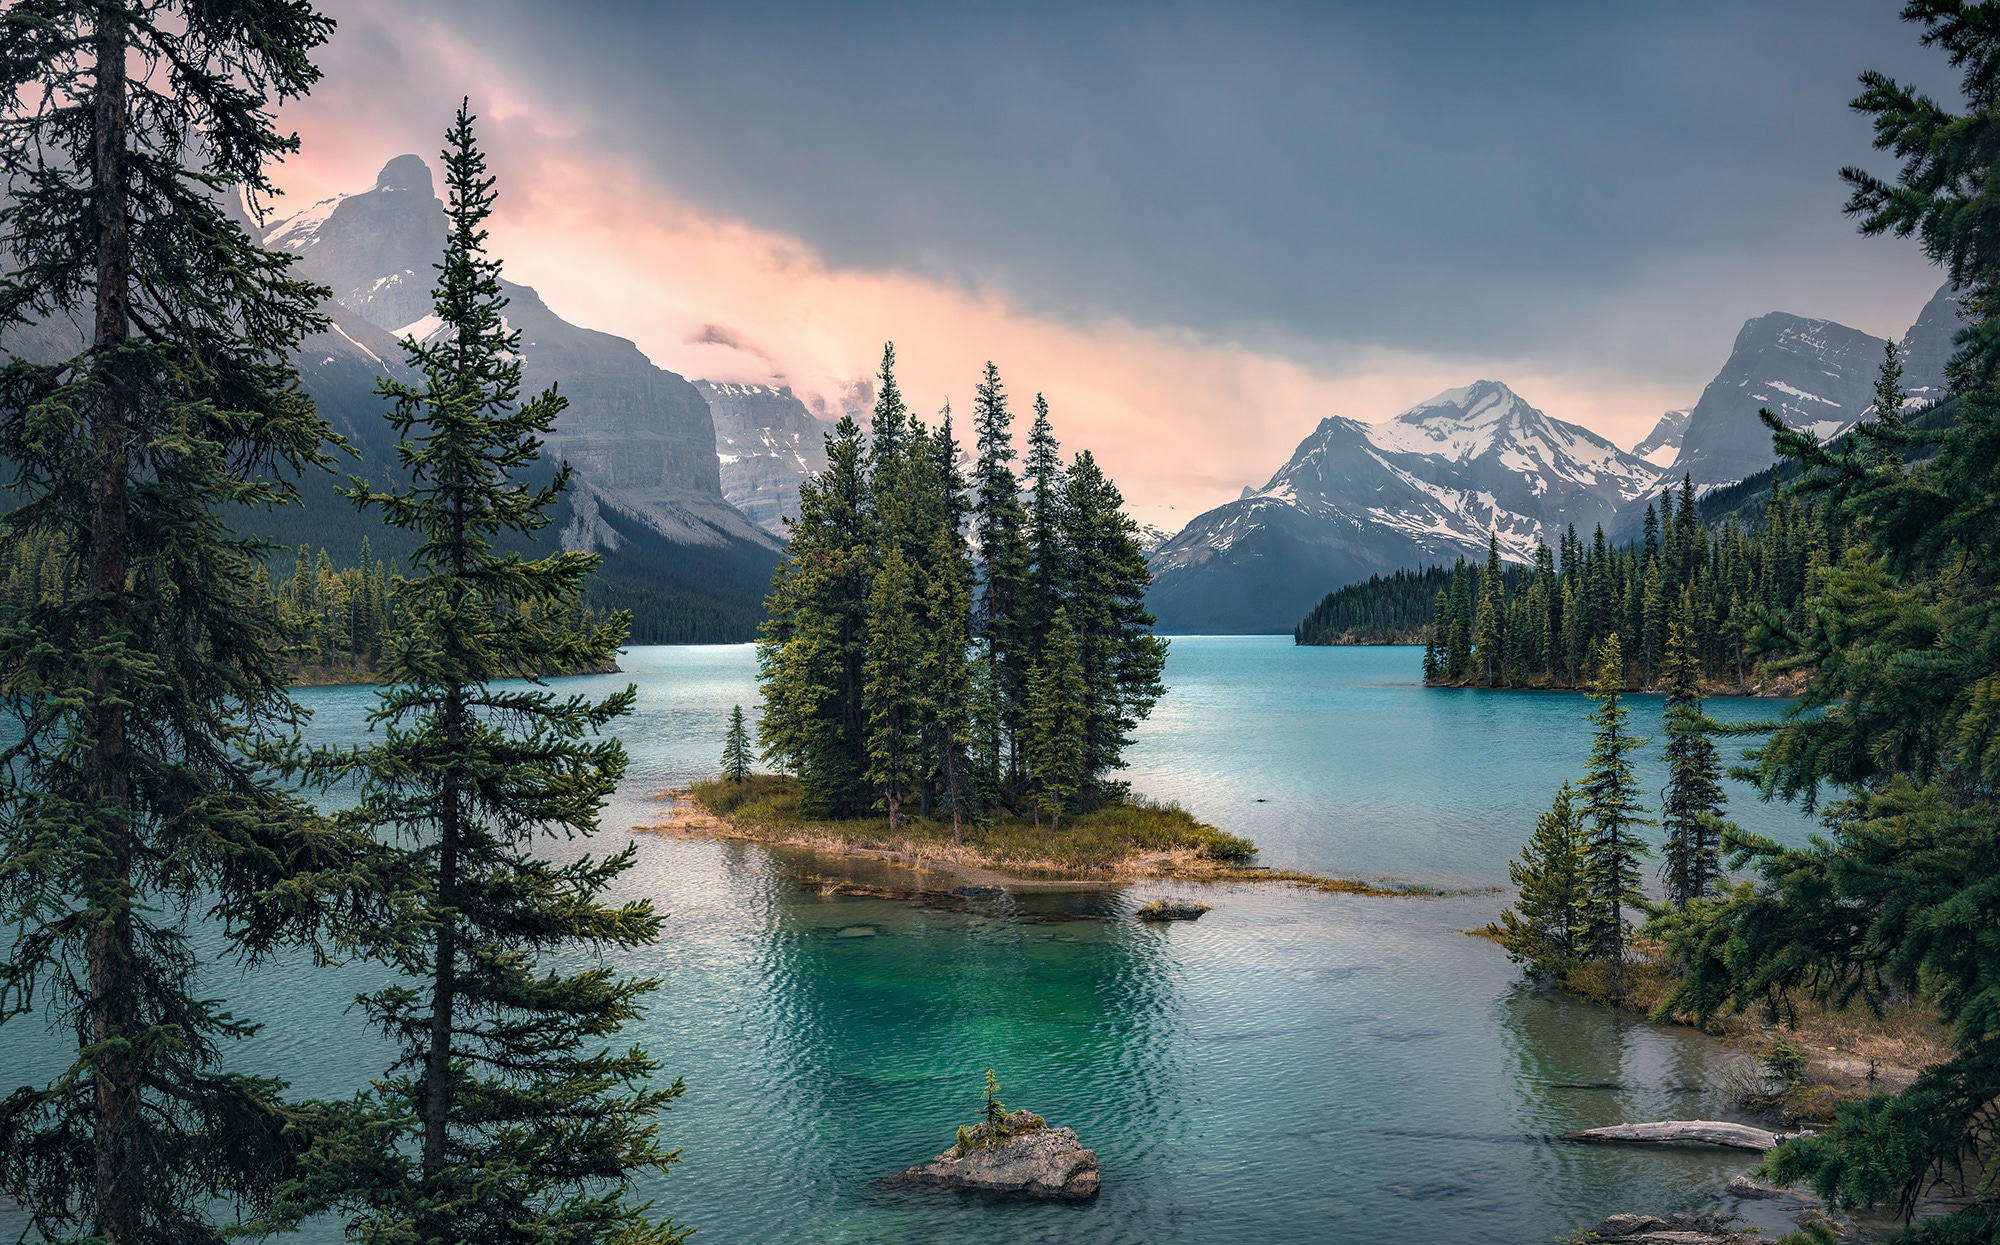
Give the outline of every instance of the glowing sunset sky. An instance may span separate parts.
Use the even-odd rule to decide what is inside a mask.
[[[1857,238],[1841,211],[1840,165],[1888,166],[1846,104],[1862,68],[1882,68],[1950,97],[1940,65],[1882,3],[1677,4],[1615,13],[1594,5],[706,6],[357,0],[328,6],[340,22],[315,95],[284,110],[305,148],[279,172],[281,215],[329,194],[367,189],[386,160],[412,150],[432,160],[458,96],[470,95],[501,187],[493,249],[568,320],[631,338],[657,363],[692,378],[785,383],[810,396],[871,372],[884,339],[896,340],[905,390],[919,410],[968,406],[977,370],[992,357],[1022,408],[1044,390],[1067,448],[1095,448],[1143,519],[1171,527],[1265,479],[1324,415],[1380,420],[1449,386],[1500,378],[1545,411],[1632,445],[1664,410],[1693,403],[1746,317],[1781,309],[1899,336],[1940,280],[1909,244]]]

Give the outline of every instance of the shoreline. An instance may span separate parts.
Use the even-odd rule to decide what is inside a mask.
[[[994,888],[1009,894],[1027,894],[1111,890],[1146,881],[1173,881],[1214,885],[1278,883],[1330,893],[1389,898],[1440,898],[1498,892],[1497,888],[1446,889],[1328,877],[1291,870],[1219,861],[1193,850],[1135,851],[1100,868],[1078,868],[1053,861],[1001,859],[974,846],[905,832],[893,847],[870,843],[839,832],[837,823],[810,822],[784,828],[714,811],[686,788],[675,788],[653,796],[669,805],[667,815],[656,823],[632,826],[634,832],[654,833],[684,840],[706,839],[748,842],[833,859],[885,879],[908,873],[910,887],[887,887],[856,877],[862,893],[888,888],[913,894],[948,894],[957,887]]]

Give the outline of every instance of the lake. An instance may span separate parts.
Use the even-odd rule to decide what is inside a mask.
[[[1462,932],[1493,920],[1507,895],[1380,899],[1253,885],[1201,889],[1214,910],[1198,922],[1152,928],[1129,918],[1145,899],[1195,889],[1164,883],[960,913],[822,894],[759,846],[631,835],[660,814],[654,793],[714,771],[731,705],[756,708],[754,651],[735,646],[631,649],[623,675],[565,681],[565,689],[639,685],[638,709],[622,730],[632,767],[593,850],[640,844],[626,887],[672,914],[661,943],[613,962],[663,982],[646,1017],[627,1032],[688,1084],[661,1130],[684,1158],[672,1176],[640,1187],[705,1242],[1197,1242],[1225,1233],[1273,1243],[1377,1239],[1543,1243],[1615,1211],[1707,1208],[1751,1156],[1729,1152],[1582,1147],[1551,1140],[1575,1128],[1648,1118],[1734,1118],[1714,1086],[1734,1056],[1698,1033],[1635,1021],[1525,983],[1495,945]],[[1579,773],[1588,748],[1587,699],[1572,694],[1424,690],[1417,648],[1295,648],[1287,637],[1175,637],[1167,666],[1168,693],[1130,752],[1133,788],[1258,842],[1263,864],[1456,888],[1506,886],[1506,866],[1560,782]],[[974,1115],[989,1066],[1009,1102],[1073,1127],[1100,1154],[1104,1192],[1087,1205],[1018,1204],[923,1188],[883,1188],[877,1179],[937,1154]],[[382,1070],[382,1049],[345,1005],[377,980],[375,969],[285,966],[248,975],[216,965],[214,987],[268,1027],[240,1049],[243,1066],[290,1076],[297,1094],[345,1095]],[[302,689],[318,741],[359,739],[373,689]],[[30,1018],[0,1028],[0,1089],[47,1074],[54,1062],[48,1038]],[[1762,834],[1802,842],[1813,823],[1732,784],[1733,815]],[[1772,702],[1716,701],[1723,720],[1774,717]],[[1655,735],[1660,698],[1633,696],[1634,728]],[[1641,776],[1655,792],[1664,780],[1653,745]]]

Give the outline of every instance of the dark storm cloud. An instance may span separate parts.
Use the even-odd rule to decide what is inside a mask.
[[[1951,76],[1885,3],[1190,5],[722,5],[466,3],[455,10],[525,80],[557,85],[590,121],[584,142],[629,154],[697,203],[803,239],[835,263],[902,270],[1006,293],[1027,306],[1082,319],[1110,316],[1228,339],[1276,341],[1302,353],[1374,345],[1431,353],[1597,361],[1657,376],[1711,372],[1741,317],[1777,307],[1862,321],[1881,299],[1911,313],[1934,282],[1908,245],[1858,239],[1840,212],[1842,163],[1888,164],[1869,150],[1867,122],[1845,108],[1862,68],[1883,68],[1949,94]]]

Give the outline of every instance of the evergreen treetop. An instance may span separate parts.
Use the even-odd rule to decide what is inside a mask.
[[[2000,218],[1992,210],[2000,97],[2000,12],[1993,4],[1918,0],[1903,11],[1962,73],[1962,113],[1878,73],[1867,73],[1854,107],[1874,118],[1877,145],[1903,161],[1894,182],[1846,169],[1863,233],[1915,234],[1947,274],[1968,320],[1947,375],[1960,396],[1952,422],[1933,429],[1863,424],[1850,444],[1828,446],[1774,431],[1780,452],[1804,470],[1792,490],[1813,493],[1860,541],[1815,573],[1804,618],[1787,631],[1797,669],[1811,672],[1798,706],[1751,756],[1763,792],[1814,806],[1830,787],[1826,836],[1799,850],[1737,831],[1724,843],[1756,881],[1666,926],[1687,978],[1661,1010],[1707,1015],[1755,1007],[1778,1020],[1792,1019],[1800,1001],[1877,1006],[1892,989],[1935,1005],[1950,1038],[1951,1058],[1923,1070],[1908,1088],[1841,1107],[1831,1128],[1779,1148],[1767,1162],[1776,1179],[1808,1182],[1835,1206],[1894,1203],[1909,1211],[1936,1180],[1994,1168],[1993,1102],[2000,1097],[2000,972],[1992,932],[2000,927],[2000,745],[2000,648],[2000,526],[1994,488],[2000,465]],[[1957,1211],[1916,1224],[1913,1240],[1991,1243],[2000,1224],[1991,1182],[1977,1182]]]
[[[598,701],[541,687],[540,671],[604,662],[624,638],[624,615],[581,634],[524,605],[578,606],[596,556],[561,551],[533,560],[494,550],[496,536],[541,531],[569,476],[566,464],[544,487],[523,482],[564,404],[553,389],[521,402],[520,333],[506,326],[498,263],[483,247],[494,192],[467,108],[460,106],[443,152],[449,231],[434,298],[444,333],[403,347],[420,384],[382,381],[408,487],[380,493],[357,486],[352,498],[421,538],[385,663],[393,680],[371,717],[382,737],[358,750],[318,754],[312,772],[323,784],[359,779],[359,798],[340,824],[378,834],[396,854],[379,876],[406,898],[403,920],[354,926],[348,935],[365,954],[394,966],[404,979],[358,1000],[399,1054],[385,1076],[353,1100],[324,1107],[306,1177],[285,1190],[294,1213],[339,1210],[362,1239],[444,1242],[673,1242],[686,1234],[623,1197],[629,1172],[667,1169],[677,1156],[658,1145],[654,1118],[681,1090],[654,1082],[660,1064],[640,1050],[613,1051],[604,1045],[657,983],[621,978],[602,964],[567,975],[539,970],[538,956],[568,948],[603,951],[655,940],[661,922],[647,901],[606,904],[601,895],[634,861],[633,849],[557,863],[540,854],[541,839],[588,837],[626,765],[622,745],[601,733],[633,705],[632,687]]]
[[[1,328],[48,344],[44,363],[11,354],[0,374],[0,456],[7,482],[6,547],[38,560],[40,583],[0,631],[0,687],[14,724],[0,759],[0,1022],[21,1024],[34,1009],[58,1020],[71,1061],[45,1085],[0,1086],[0,1188],[26,1212],[25,1236],[126,1245],[213,1241],[234,1218],[258,1216],[297,1156],[278,1082],[246,1071],[226,1051],[253,1030],[198,986],[188,915],[206,914],[228,953],[258,958],[291,941],[313,941],[358,846],[278,787],[263,759],[301,720],[285,689],[284,632],[260,565],[269,550],[229,530],[249,509],[288,503],[297,475],[325,464],[330,433],[300,389],[291,354],[325,322],[315,309],[325,291],[289,275],[292,257],[261,250],[223,204],[238,194],[257,212],[272,192],[266,169],[297,146],[272,126],[272,108],[307,91],[320,76],[311,58],[333,23],[303,1],[195,4],[182,0],[19,0],[0,13]]]

